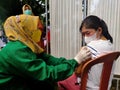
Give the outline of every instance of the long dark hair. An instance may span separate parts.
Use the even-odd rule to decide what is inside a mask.
[[[83,26],[88,29],[95,29],[97,32],[97,30],[100,26],[102,29],[102,31],[103,37],[104,35],[107,40],[110,40],[111,43],[113,43],[113,39],[108,31],[108,29],[107,25],[104,20],[103,20],[96,16],[92,15],[91,15],[87,17],[82,21],[80,28],[80,33],[81,31],[83,27]]]

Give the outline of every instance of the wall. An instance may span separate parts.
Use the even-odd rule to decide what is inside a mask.
[[[73,58],[78,51],[80,50],[81,44],[81,36],[79,31],[79,27],[81,23],[82,17],[82,0],[49,0],[50,10],[50,21],[51,25],[50,23],[51,35],[51,54],[59,57]]]

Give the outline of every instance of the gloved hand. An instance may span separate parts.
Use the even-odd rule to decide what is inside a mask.
[[[83,47],[82,47],[80,51],[78,53],[74,58],[78,63],[79,64],[84,61],[90,58],[91,58],[91,53],[89,49],[85,46]]]

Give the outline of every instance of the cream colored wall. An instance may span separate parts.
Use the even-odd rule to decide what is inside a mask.
[[[51,53],[52,55],[60,57],[73,58],[80,49],[81,45],[81,36],[79,31],[79,27],[82,19],[82,0],[49,0],[50,10],[50,20],[51,26],[50,24],[51,30]]]
[[[98,16],[102,18],[107,23],[109,31],[113,38],[114,44],[114,49],[118,51],[120,51],[120,38],[119,40],[120,36],[120,0],[88,0],[88,15],[93,14]],[[120,56],[119,59],[117,61],[115,70],[115,74],[119,74],[120,76]]]

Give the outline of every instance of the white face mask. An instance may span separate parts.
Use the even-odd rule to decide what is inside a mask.
[[[86,44],[90,43],[92,41],[97,40],[97,36],[96,33],[91,36],[87,37],[85,35],[84,39]]]

